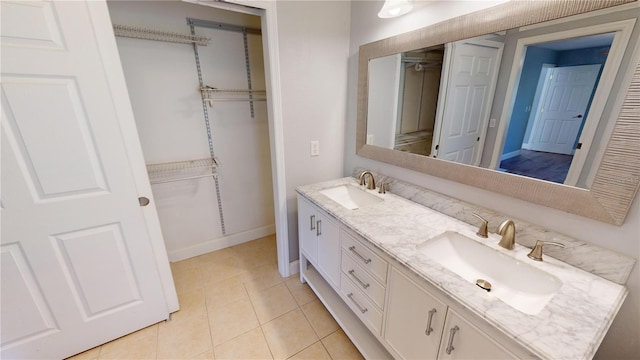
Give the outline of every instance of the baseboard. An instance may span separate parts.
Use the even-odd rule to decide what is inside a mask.
[[[170,262],[180,261],[186,259],[239,244],[271,235],[275,234],[275,224],[273,224],[218,238],[181,249],[170,251],[168,251],[168,257]]]
[[[520,149],[518,149],[518,150],[507,153],[502,155],[501,157],[501,161],[503,161],[520,155]]]
[[[300,261],[298,260],[296,260],[289,263],[289,276],[291,276],[300,272]]]

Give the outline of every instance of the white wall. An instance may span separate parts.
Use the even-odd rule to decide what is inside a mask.
[[[219,177],[223,210],[227,236],[222,233],[213,178],[206,178],[153,185],[153,191],[170,260],[178,260],[239,242],[274,233],[274,215],[266,102],[255,102],[255,118],[251,118],[248,102],[224,102],[209,108],[215,152],[221,162]],[[191,45],[117,37],[118,47],[146,162],[150,164],[206,158],[210,156],[193,48]],[[188,34],[190,29],[186,21],[188,17],[260,28],[260,17],[172,1],[109,1],[109,9],[113,24],[129,25]],[[212,38],[211,44],[199,48],[204,84],[220,88],[245,89],[247,85],[242,34],[198,27],[196,33]],[[261,37],[249,34],[249,43],[253,89],[265,89]]]
[[[478,204],[503,213],[511,217],[527,221],[599,246],[611,249],[638,259],[640,255],[640,198],[637,196],[624,224],[619,227],[606,224],[530,203],[400,168],[387,164],[355,156],[355,147],[358,47],[363,44],[432,24],[455,16],[495,5],[500,1],[459,1],[431,2],[423,5],[407,16],[391,19],[378,19],[376,14],[382,3],[377,1],[353,1],[351,11],[351,36],[349,60],[348,116],[345,132],[345,161],[344,174],[350,174],[355,166],[368,168],[471,203]],[[640,351],[640,267],[636,265],[626,285],[630,291],[628,296],[596,356],[599,359],[636,359]]]
[[[344,134],[347,94],[347,64],[349,53],[349,35],[350,3],[345,1],[277,1],[277,9],[280,74],[284,132],[285,172],[287,203],[290,261],[298,259],[296,186],[299,186],[341,177],[343,172]],[[310,144],[311,140],[318,140],[320,145],[320,157],[310,157]]]

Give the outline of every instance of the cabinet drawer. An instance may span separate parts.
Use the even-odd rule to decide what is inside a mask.
[[[343,252],[341,268],[344,275],[352,281],[354,285],[364,293],[381,309],[383,308],[385,295],[385,287],[383,286],[376,280],[353,259],[347,255],[346,250],[343,249]]]
[[[341,231],[342,246],[346,253],[350,256],[360,265],[365,269],[375,278],[383,284],[386,284],[387,274],[387,269],[388,265],[387,262],[378,256],[371,250],[365,246],[351,235],[344,231]]]
[[[341,290],[345,302],[351,309],[375,335],[381,335],[382,316],[382,312],[378,310],[368,297],[361,292],[347,277],[343,272],[341,282]]]

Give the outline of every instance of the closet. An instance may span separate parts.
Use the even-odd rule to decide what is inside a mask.
[[[170,261],[177,261],[275,233],[272,181],[262,42],[259,17],[180,2],[133,2],[109,1],[108,6],[137,127]]]

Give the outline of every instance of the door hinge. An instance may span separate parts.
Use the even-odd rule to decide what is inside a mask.
[[[582,143],[578,143],[576,147],[576,149],[581,149],[582,147]]]
[[[138,197],[139,205],[143,207],[148,205],[150,202],[150,200],[146,197]]]

